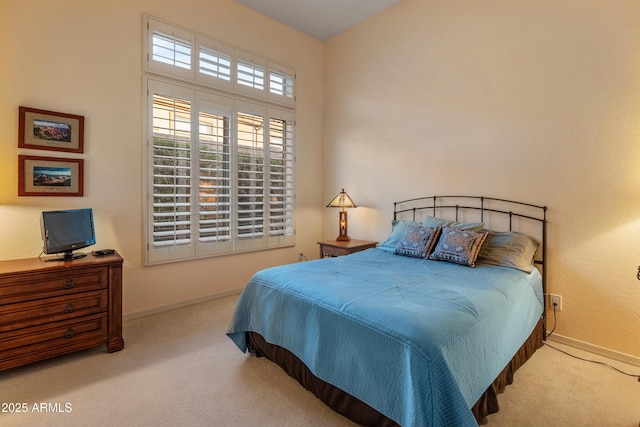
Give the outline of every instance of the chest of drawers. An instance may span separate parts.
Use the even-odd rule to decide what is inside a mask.
[[[91,255],[80,259],[65,261],[45,262],[39,258],[5,261],[0,261],[0,370],[6,369],[99,345],[106,344],[108,353],[120,350],[125,346],[122,336],[122,258],[116,253],[98,257]]]

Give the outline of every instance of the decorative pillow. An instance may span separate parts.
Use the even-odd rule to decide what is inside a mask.
[[[532,272],[535,253],[539,246],[539,242],[528,236],[520,233],[508,231],[506,232],[499,232],[487,230],[489,234],[480,251],[477,260],[478,263],[503,266],[518,269],[528,273]]]
[[[447,226],[443,228],[439,239],[434,251],[429,257],[430,259],[446,261],[468,266],[474,267],[478,253],[488,233],[481,231],[464,230]]]
[[[430,253],[440,232],[440,228],[425,227],[420,225],[416,226],[408,226],[405,234],[396,247],[394,253],[401,255],[420,258],[426,258]]]
[[[390,235],[385,242],[378,246],[378,248],[392,252],[394,251],[398,243],[404,236],[406,232],[408,226],[418,226],[422,225],[414,221],[406,220],[393,220],[392,223],[392,230]]]
[[[429,227],[442,227],[447,226],[453,228],[463,229],[464,230],[480,231],[484,228],[484,223],[480,222],[460,222],[452,220],[447,220],[427,215],[423,221],[422,225]]]

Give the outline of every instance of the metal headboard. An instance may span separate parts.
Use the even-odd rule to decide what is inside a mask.
[[[516,201],[480,196],[427,196],[394,202],[394,210],[393,219],[397,220],[409,217],[416,222],[424,215],[440,216],[451,219],[451,212],[454,212],[456,221],[460,221],[461,215],[465,215],[464,221],[471,219],[464,213],[472,213],[471,217],[480,222],[485,222],[489,213],[508,219],[508,230],[513,232],[514,223],[519,219],[529,222],[538,223],[540,227],[540,246],[534,262],[539,265],[542,279],[544,309],[542,317],[544,335],[546,339],[547,279],[547,220],[546,215],[547,207]]]

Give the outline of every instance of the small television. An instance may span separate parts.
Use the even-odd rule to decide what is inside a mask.
[[[47,261],[60,260],[67,260],[79,258],[86,256],[86,254],[72,252],[76,250],[96,244],[93,215],[91,208],[81,209],[49,211],[42,212],[41,223],[41,229],[44,246],[43,250],[45,254],[64,254],[56,258],[47,259]]]

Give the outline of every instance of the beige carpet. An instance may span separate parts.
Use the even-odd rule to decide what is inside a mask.
[[[297,426],[354,426],[350,422],[330,410],[271,362],[241,353],[224,334],[237,296],[229,296],[162,313],[127,321],[124,325],[125,347],[121,352],[110,354],[102,347],[0,373],[0,402],[6,411],[11,403],[26,403],[27,413],[0,412],[0,426]],[[638,426],[640,419],[640,382],[602,366],[580,361],[543,346],[516,375],[515,381],[499,399],[502,411],[487,418],[483,424],[490,426]],[[640,368],[611,361],[618,368],[637,374]],[[607,359],[555,344],[574,353],[600,360]],[[50,412],[37,412],[42,408]]]

